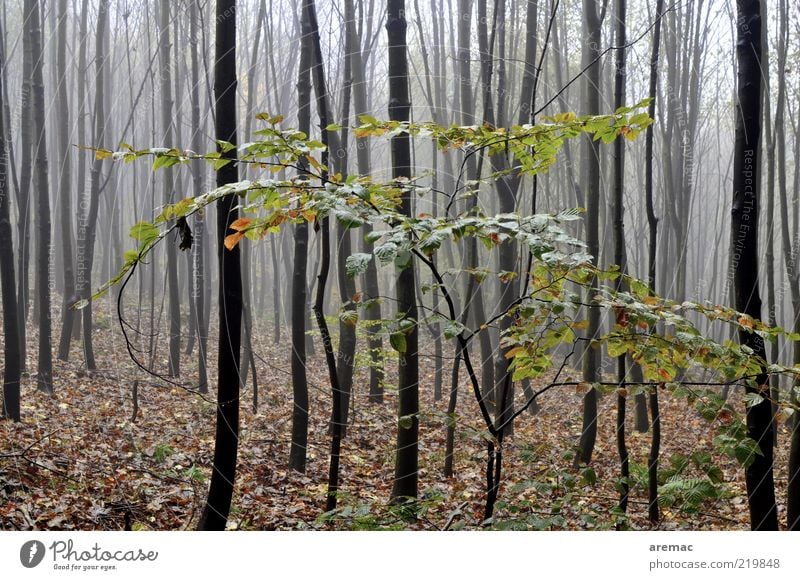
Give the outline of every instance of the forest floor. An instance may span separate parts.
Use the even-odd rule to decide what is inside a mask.
[[[192,377],[196,375],[196,355],[183,357],[186,383],[175,387],[139,371],[131,362],[115,322],[109,316],[95,337],[99,370],[90,376],[82,369],[78,347],[74,345],[70,362],[54,361],[55,397],[36,390],[34,375],[22,377],[22,423],[0,421],[0,529],[122,529],[127,518],[134,529],[176,530],[193,528],[203,508],[213,454],[215,410],[213,380],[210,393],[204,397],[193,391]],[[357,368],[351,421],[342,447],[341,488],[338,511],[323,518],[328,466],[330,395],[322,356],[309,360],[310,424],[307,471],[304,475],[287,470],[292,405],[287,338],[275,346],[270,336],[257,342],[260,405],[253,413],[251,384],[242,393],[239,459],[230,529],[478,529],[482,523],[486,457],[484,431],[477,406],[464,380],[459,391],[454,478],[443,477],[447,400],[432,401],[433,365],[427,358],[421,371],[420,490],[422,498],[412,519],[408,510],[390,506],[396,426],[396,393],[388,385],[382,406],[369,403],[366,395],[367,369]],[[613,529],[617,521],[619,464],[614,433],[616,396],[602,396],[597,444],[590,472],[572,469],[573,448],[580,431],[581,395],[571,387],[544,393],[538,414],[523,413],[517,420],[513,437],[506,441],[502,483],[494,527],[521,529]],[[645,469],[651,433],[637,433],[628,426],[628,445],[633,463],[631,496],[626,526],[633,529],[750,529],[742,468],[733,459],[717,454],[712,443],[716,429],[685,402],[666,393],[661,398],[663,468],[678,465],[681,456],[707,452],[720,470],[717,484],[710,485],[704,471],[691,464],[673,481],[658,526],[648,523]],[[784,520],[788,437],[782,425],[774,464],[780,516]],[[139,416],[132,422],[132,385],[138,379]],[[35,332],[31,332],[28,360],[35,367]],[[397,364],[388,362],[390,384]],[[215,370],[215,356],[210,356],[209,369]]]

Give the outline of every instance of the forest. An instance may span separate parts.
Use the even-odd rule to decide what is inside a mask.
[[[799,530],[800,510],[800,5],[787,0],[7,0],[0,5],[0,227],[2,415],[0,422],[0,530]]]

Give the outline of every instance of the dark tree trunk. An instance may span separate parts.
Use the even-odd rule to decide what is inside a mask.
[[[242,289],[239,245],[230,250],[225,248],[224,241],[230,226],[238,217],[238,197],[228,195],[217,201],[217,233],[219,276],[218,398],[213,469],[207,501],[198,526],[199,530],[224,530],[230,510],[237,464],[239,421],[239,372],[242,317]],[[237,144],[236,125],[236,0],[217,0],[214,75],[215,117],[215,138]],[[233,161],[217,171],[217,186],[238,181],[238,167]],[[236,159],[236,149],[224,152],[220,149],[221,156]]]
[[[36,193],[36,213],[37,245],[36,278],[39,331],[37,385],[39,389],[48,393],[53,393],[52,371],[52,336],[50,302],[50,271],[51,227],[46,129],[45,120],[45,96],[43,78],[43,67],[44,53],[43,49],[40,5],[38,0],[26,0],[25,4],[33,59],[32,73],[33,129],[35,137],[34,186]]]
[[[73,233],[72,222],[73,214],[71,194],[72,164],[70,137],[70,115],[67,80],[67,52],[66,43],[68,18],[67,0],[58,0],[57,53],[57,72],[56,100],[59,112],[58,117],[59,174],[60,178],[58,191],[60,216],[61,244],[63,267],[63,282],[64,286],[62,306],[62,326],[58,352],[58,358],[64,361],[68,360],[72,334],[77,312],[69,306],[77,300],[75,292],[75,277],[73,251]]]
[[[193,275],[190,282],[194,303],[195,327],[198,343],[198,390],[202,393],[208,393],[207,359],[208,319],[205,314],[206,297],[204,280],[206,275],[205,268],[205,215],[201,212],[194,217],[194,234],[195,242],[192,247]],[[202,149],[202,138],[203,132],[200,125],[200,99],[199,92],[200,72],[198,58],[198,0],[191,0],[189,9],[190,29],[191,86],[190,93],[191,106],[192,148],[195,152]],[[201,194],[203,189],[203,170],[199,164],[193,164],[192,169],[192,176],[195,195]]]
[[[384,376],[383,364],[380,354],[383,348],[382,340],[377,328],[369,323],[378,321],[382,319],[381,305],[378,299],[380,294],[377,270],[374,260],[370,260],[364,276],[364,299],[369,300],[364,317],[367,324],[367,343],[370,355],[369,401],[373,403],[381,403],[383,399],[382,381]],[[353,100],[353,109],[356,117],[369,112],[367,98],[364,56],[361,49],[361,39],[356,28],[355,20],[346,20],[345,25],[352,49],[349,53],[351,64]],[[363,176],[371,173],[369,141],[365,140],[356,147],[358,173]],[[373,251],[373,244],[365,238],[372,230],[371,225],[365,225],[363,231],[361,251],[371,255]],[[347,12],[354,13],[353,0],[345,0]]]
[[[738,61],[732,216],[733,251],[735,258],[733,264],[736,309],[757,319],[761,318],[761,302],[758,277],[758,182],[756,178],[759,165],[758,155],[761,126],[761,23],[760,0],[737,0],[737,53]],[[768,378],[765,372],[756,378],[756,385],[747,384],[746,392],[762,394],[765,400],[747,408],[748,435],[758,443],[762,454],[756,456],[752,464],[745,469],[752,530],[778,530],[773,473],[773,431],[772,408],[769,398]],[[766,358],[763,338],[755,333],[740,331],[739,337],[742,344],[751,348],[756,356]]]
[[[398,319],[409,322],[405,335],[406,348],[399,354],[398,411],[397,442],[394,483],[391,496],[395,499],[416,498],[418,491],[419,374],[418,363],[418,320],[414,268],[409,264],[404,268],[399,268],[397,274],[397,301]],[[389,116],[391,120],[408,121],[411,106],[408,83],[408,71],[406,35],[405,0],[387,0],[388,71],[389,81]],[[410,138],[406,133],[391,138],[392,174],[394,178],[411,178]],[[402,195],[401,210],[404,215],[412,217],[412,189],[406,189]]]
[[[173,106],[171,80],[171,65],[170,57],[171,47],[169,30],[170,18],[170,0],[160,0],[159,47],[160,81],[161,100],[162,146],[173,147]],[[180,373],[180,338],[181,326],[178,275],[177,249],[175,244],[168,244],[166,248],[167,268],[169,335],[169,376],[177,377]],[[163,171],[163,201],[165,205],[175,202],[175,169],[166,167]]]
[[[652,293],[656,291],[656,256],[658,219],[655,214],[653,200],[653,148],[654,130],[651,126],[646,129],[645,144],[645,200],[649,234],[648,255],[648,285]],[[660,520],[658,500],[658,467],[661,439],[661,420],[659,410],[659,394],[657,387],[652,389],[649,398],[649,404],[652,424],[651,443],[648,460],[648,515],[651,522],[655,523]],[[656,19],[650,65],[649,94],[651,101],[648,108],[648,113],[651,118],[655,118],[656,96],[658,77],[658,67],[661,33],[661,20],[664,0],[657,0],[655,15]]]
[[[618,137],[614,143],[613,225],[614,245],[614,261],[622,273],[627,273],[627,257],[625,243],[624,212],[625,140]],[[627,371],[625,353],[617,358],[618,369],[617,380],[620,391],[617,396],[617,413],[616,428],[617,446],[620,459],[620,492],[619,509],[622,514],[626,514],[628,505],[630,465],[625,430],[627,395],[622,391],[625,387]],[[626,49],[617,49],[615,56],[615,74],[614,101],[615,110],[624,106],[625,98],[626,63]],[[616,0],[616,46],[623,47],[626,43],[626,15],[627,9],[626,0]],[[621,276],[617,283],[617,290],[624,290]]]
[[[292,434],[289,461],[289,468],[304,474],[306,466],[308,431],[308,388],[306,366],[306,337],[307,295],[308,224],[302,220],[294,226],[294,259],[292,272],[291,321],[292,348],[291,363],[293,393]],[[305,16],[305,11],[301,9],[301,50],[297,85],[298,101],[298,129],[307,135],[310,133],[311,99],[311,85],[310,72],[312,64],[312,54],[310,24]]]
[[[96,158],[91,162],[90,177],[90,188],[88,198],[82,201],[82,211],[78,222],[77,269],[76,290],[81,299],[88,300],[91,295],[92,272],[94,260],[94,247],[99,206],[100,185],[102,161]],[[93,122],[93,145],[98,148],[103,147],[105,123],[105,98],[106,68],[105,64],[106,56],[104,39],[105,30],[108,25],[108,0],[101,0],[98,12],[95,57],[95,92]],[[82,310],[82,322],[84,335],[83,346],[86,369],[91,371],[96,369],[92,338],[92,306],[90,302]]]
[[[3,310],[4,354],[2,416],[20,422],[20,395],[21,357],[19,337],[19,321],[18,314],[12,232],[10,217],[9,157],[6,145],[9,141],[4,120],[4,114],[0,113],[0,276]],[[5,35],[4,29],[0,28],[0,102],[5,100],[5,61],[4,57]],[[5,106],[4,101],[0,105],[0,112]]]
[[[319,229],[321,240],[321,251],[315,298],[313,310],[320,332],[332,394],[331,442],[326,512],[336,508],[339,483],[339,470],[341,441],[343,436],[344,416],[343,405],[345,394],[340,387],[335,354],[330,334],[324,314],[325,292],[330,269],[331,256],[330,241],[330,217],[323,217]],[[315,5],[314,0],[304,0],[304,18],[308,20],[313,59],[312,75],[315,92],[322,142],[325,146],[321,159],[323,167],[328,167],[329,160],[328,151],[337,149],[327,127],[330,123],[330,110],[329,97],[325,80],[322,51]],[[322,179],[327,180],[327,170],[323,170]]]
[[[595,61],[585,73],[584,94],[584,114],[595,115],[599,113],[600,65],[599,61],[602,21],[597,11],[597,6],[595,0],[583,0],[584,28],[582,59],[584,67]],[[588,137],[584,138],[582,165],[584,188],[586,195],[586,232],[587,252],[592,255],[594,265],[599,263],[600,161],[599,142]],[[597,435],[598,405],[598,391],[592,387],[583,398],[583,421],[579,447],[575,460],[576,465],[590,463]],[[599,382],[601,378],[600,363],[601,350],[588,341],[583,353],[583,381],[590,383]],[[600,312],[598,307],[592,305],[588,306],[588,321],[587,338],[591,341],[599,335],[600,327]],[[597,289],[597,278],[593,276],[587,292],[589,297],[594,296]]]

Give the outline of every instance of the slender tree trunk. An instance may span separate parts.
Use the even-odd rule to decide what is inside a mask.
[[[239,426],[239,372],[242,317],[242,289],[239,245],[230,250],[225,248],[224,241],[230,226],[238,217],[237,196],[226,196],[217,201],[217,233],[219,276],[218,398],[213,469],[207,501],[198,526],[198,530],[224,530],[230,510],[236,472]],[[217,0],[214,73],[215,129],[216,139],[237,144],[236,123],[236,0]],[[217,171],[217,186],[238,181],[238,166],[232,161]],[[223,153],[220,147],[221,156],[236,160],[236,149]]]
[[[758,183],[756,177],[759,165],[758,153],[761,128],[761,25],[760,0],[737,0],[737,89],[732,211],[733,253],[738,255],[738,260],[733,260],[736,310],[757,319],[761,318],[761,303],[758,278]],[[768,375],[764,372],[756,378],[756,386],[747,385],[746,392],[762,394],[765,398],[762,402],[747,408],[748,435],[758,443],[761,453],[746,470],[746,482],[750,508],[751,526],[752,530],[778,530],[773,474],[773,432],[772,408],[769,398]],[[739,337],[742,344],[751,348],[756,356],[766,358],[763,338],[755,333],[740,331]]]
[[[194,243],[192,247],[193,273],[191,284],[194,306],[195,324],[198,341],[198,390],[202,393],[208,393],[207,359],[208,319],[205,314],[206,295],[205,290],[205,222],[205,213],[198,213],[194,219]],[[198,0],[190,0],[189,12],[190,30],[191,87],[190,91],[192,136],[191,141],[193,150],[201,151],[203,130],[200,125],[200,99],[199,92],[200,72],[198,58]],[[193,164],[192,169],[192,177],[195,196],[203,192],[203,172],[200,164]]]
[[[39,331],[39,339],[37,385],[39,389],[48,393],[53,394],[52,369],[52,336],[50,302],[51,291],[50,276],[51,229],[45,107],[45,98],[43,78],[43,65],[44,55],[42,39],[41,10],[39,0],[26,0],[25,5],[33,60],[31,72],[32,101],[33,109],[33,130],[35,137],[35,160],[33,182],[36,193],[36,225],[37,232],[36,247],[37,251],[36,278]]]
[[[598,14],[596,2],[592,0],[583,0],[584,24],[584,34],[582,56],[584,67],[595,61],[586,71],[583,92],[584,114],[595,115],[599,113],[600,64],[598,59],[600,55],[601,29],[602,20]],[[594,264],[599,264],[600,160],[599,142],[584,137],[582,168],[584,187],[586,194],[586,230],[587,252],[592,255]],[[598,391],[591,387],[583,398],[583,422],[578,451],[575,458],[575,465],[590,463],[597,435],[598,405]],[[600,364],[601,350],[590,342],[600,334],[600,312],[598,307],[590,305],[588,311],[587,343],[583,352],[583,380],[591,384],[601,380]],[[596,293],[598,282],[593,276],[587,291],[590,297]]]
[[[624,213],[625,139],[617,138],[614,143],[613,222],[614,252],[614,261],[622,273],[627,273],[627,256],[625,242]],[[617,446],[620,459],[620,475],[621,481],[619,507],[621,514],[627,514],[630,468],[625,429],[627,396],[624,392],[627,372],[625,353],[617,358],[618,369],[617,378],[619,389],[617,396],[617,417],[616,426]],[[616,109],[624,106],[625,98],[626,64],[626,48],[616,50],[615,66],[614,105]],[[626,0],[616,0],[616,46],[623,48],[626,43],[626,26],[627,4]],[[621,276],[617,283],[617,290],[624,290]]]
[[[406,348],[399,354],[398,413],[397,440],[394,483],[391,496],[396,500],[417,497],[418,489],[419,378],[418,357],[418,320],[414,268],[409,264],[404,268],[397,268],[397,301],[398,319],[408,325],[404,328]],[[387,0],[387,16],[389,96],[389,119],[408,122],[411,106],[408,82],[408,70],[406,34],[405,0]],[[411,156],[409,135],[403,134],[391,138],[392,174],[394,178],[411,178]],[[412,217],[412,189],[405,189],[402,196],[401,210],[404,215]]]
[[[376,263],[371,259],[364,275],[364,299],[369,301],[365,313],[365,320],[367,327],[367,344],[370,355],[369,401],[373,403],[383,403],[383,384],[384,372],[381,354],[383,348],[382,339],[375,324],[382,319],[381,306],[379,299],[380,293]],[[367,99],[365,65],[364,56],[361,49],[361,39],[357,30],[355,21],[346,19],[345,25],[352,49],[349,53],[351,62],[353,101],[353,109],[356,117],[369,112]],[[371,174],[370,152],[369,143],[366,139],[359,142],[356,148],[358,173],[363,176]],[[361,252],[372,255],[374,245],[367,238],[372,229],[371,225],[364,225],[363,230]],[[346,4],[353,5],[353,0],[345,0]],[[347,11],[354,12],[354,7]]]
[[[92,274],[99,202],[102,161],[96,158],[91,162],[90,175],[90,187],[88,196],[84,195],[78,227],[77,291],[82,300],[89,300],[91,296]],[[104,39],[105,29],[108,25],[108,0],[101,0],[98,12],[95,57],[95,92],[93,122],[93,145],[99,148],[103,147],[105,128],[105,100],[104,96],[106,79],[106,56]],[[85,362],[88,371],[96,370],[92,336],[93,327],[92,316],[92,306],[91,301],[82,310],[82,322],[84,335],[83,346]]]
[[[69,358],[70,345],[76,312],[70,305],[76,302],[74,261],[72,247],[73,232],[72,221],[73,215],[71,189],[72,171],[72,160],[70,138],[71,129],[67,79],[67,51],[66,44],[68,17],[67,0],[58,0],[57,53],[57,82],[55,99],[59,110],[58,119],[59,175],[59,185],[58,192],[59,200],[61,245],[63,266],[63,282],[64,286],[62,306],[62,326],[58,354],[59,359],[65,361]]]
[[[4,341],[2,411],[3,417],[19,422],[21,417],[20,402],[21,357],[19,337],[19,322],[18,314],[12,232],[10,220],[10,208],[9,161],[7,145],[10,141],[5,124],[4,114],[0,114],[0,288],[2,292]],[[0,25],[0,102],[0,112],[5,108],[6,69],[4,55],[5,31]]]
[[[171,49],[170,34],[170,0],[161,0],[159,4],[159,52],[160,74],[162,146],[173,147],[173,134],[174,128],[170,53]],[[166,248],[167,265],[169,336],[169,376],[177,377],[180,373],[180,337],[181,328],[177,252],[175,244],[168,244]],[[163,178],[163,201],[165,205],[175,202],[175,169],[166,167],[162,172]]]
[[[292,435],[289,462],[289,468],[304,474],[306,465],[308,432],[308,387],[306,371],[306,340],[307,292],[308,224],[302,220],[294,226],[294,266],[292,270],[291,319],[292,348],[291,363],[293,392]],[[312,54],[310,26],[301,7],[301,52],[297,85],[298,101],[298,129],[307,135],[310,133],[311,101],[311,83],[310,74],[312,63]]]
[[[649,234],[648,257],[648,284],[651,292],[655,292],[656,284],[656,259],[658,219],[654,213],[653,192],[653,150],[654,128],[651,126],[646,129],[645,144],[645,200]],[[648,515],[651,522],[655,523],[660,520],[658,500],[658,467],[661,439],[661,420],[659,410],[659,397],[658,388],[653,388],[649,396],[649,404],[652,424],[651,443],[648,460]],[[656,20],[650,64],[649,95],[651,100],[648,109],[649,116],[655,120],[656,95],[658,76],[658,67],[661,32],[661,20],[664,0],[657,0],[655,15]]]
[[[346,435],[350,403],[352,394],[355,354],[357,345],[356,336],[356,325],[340,320],[339,325],[339,346],[337,356],[337,371],[339,387],[341,394],[341,420],[342,438]],[[348,131],[352,86],[352,63],[350,55],[354,49],[354,35],[345,34],[345,53],[343,67],[343,81],[342,112],[340,124],[343,128],[340,133],[339,145],[335,156],[334,169],[345,177],[348,173]],[[346,275],[346,259],[352,252],[352,239],[350,229],[340,223],[337,228],[337,239],[339,240],[336,265],[338,286],[343,310],[355,312],[356,306],[355,297],[356,291],[354,279]],[[345,3],[345,21],[355,19],[352,2]]]

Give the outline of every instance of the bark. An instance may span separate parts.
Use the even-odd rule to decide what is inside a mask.
[[[653,200],[653,146],[654,130],[652,126],[646,130],[645,143],[645,201],[649,234],[648,253],[648,285],[652,293],[656,291],[656,259],[658,219],[655,214]],[[654,523],[660,520],[658,500],[658,467],[661,439],[661,421],[659,409],[659,397],[658,388],[653,388],[649,396],[649,403],[652,425],[651,442],[648,459],[648,514],[650,521]],[[651,101],[648,107],[648,115],[655,120],[656,94],[658,79],[658,66],[661,34],[663,7],[664,0],[657,0],[655,15],[656,20],[650,64],[649,95]]]
[[[593,256],[593,263],[598,265],[599,247],[600,180],[600,160],[599,142],[586,137],[583,144],[582,167],[584,190],[586,194],[586,232],[587,252]],[[598,403],[598,391],[592,387],[584,396],[583,405],[582,433],[579,441],[575,464],[588,464],[591,460],[597,435]],[[583,380],[590,384],[601,380],[600,362],[601,350],[591,342],[600,334],[600,312],[598,307],[589,305],[588,310],[587,342],[583,354]],[[584,35],[582,53],[582,59],[584,67],[598,58],[600,53],[601,27],[602,22],[594,0],[583,0],[584,24]],[[595,115],[599,113],[600,62],[596,61],[586,70],[583,90],[584,114]],[[595,295],[598,285],[597,278],[593,276],[587,291],[589,297]]]
[[[345,399],[339,383],[336,360],[330,334],[324,314],[325,291],[330,268],[331,255],[330,242],[330,217],[324,217],[319,230],[321,238],[321,253],[317,281],[315,300],[313,309],[321,336],[332,393],[331,443],[326,511],[330,511],[336,508],[339,483],[339,470],[341,441],[343,436],[344,416],[343,403]],[[322,166],[327,167],[329,162],[328,151],[337,149],[333,135],[327,128],[331,121],[329,113],[330,109],[329,96],[325,79],[321,46],[315,4],[313,0],[304,0],[304,17],[308,21],[313,59],[312,75],[321,134],[325,148],[321,157]],[[327,171],[323,169],[322,178],[324,182],[327,178]]]
[[[198,341],[198,390],[202,393],[208,393],[207,349],[208,337],[208,319],[205,314],[206,307],[205,276],[205,213],[201,212],[194,217],[194,243],[192,247],[193,273],[191,282],[192,296],[194,303],[195,329]],[[201,151],[203,130],[200,125],[200,97],[199,92],[200,72],[198,58],[198,0],[191,0],[189,8],[190,32],[191,87],[190,91],[192,136],[191,141],[193,151]],[[198,164],[192,164],[192,178],[195,195],[201,194],[204,188],[202,167]]]
[[[58,0],[57,51],[57,71],[56,100],[58,112],[59,184],[58,189],[60,230],[63,272],[62,326],[58,352],[58,359],[68,361],[72,334],[77,311],[69,307],[78,299],[76,295],[74,262],[72,241],[73,237],[72,220],[73,216],[71,186],[72,174],[72,161],[70,137],[71,125],[67,81],[67,52],[66,43],[68,18],[67,13],[67,0]]]
[[[2,411],[4,417],[17,422],[21,419],[20,402],[21,357],[19,337],[19,319],[18,314],[12,232],[10,217],[10,209],[9,158],[7,148],[8,136],[4,115],[0,114],[0,288],[2,292],[4,341]],[[0,26],[0,100],[5,102],[6,72],[4,55],[5,37],[5,30]],[[3,102],[0,106],[1,111],[7,103]]]
[[[43,48],[40,4],[38,0],[26,0],[25,5],[33,60],[31,74],[33,129],[35,137],[33,186],[36,192],[36,217],[37,243],[36,278],[39,331],[37,383],[38,390],[53,394],[52,369],[52,336],[50,302],[50,270],[51,228],[47,148],[45,116],[45,95],[43,79],[43,69],[44,53]]]
[[[369,386],[369,400],[373,403],[380,403],[384,400],[382,383],[384,376],[383,364],[380,354],[383,348],[382,339],[375,324],[382,319],[381,304],[379,300],[380,292],[376,264],[371,259],[364,276],[364,299],[369,301],[365,311],[365,321],[367,325],[367,344],[371,358]],[[365,61],[361,48],[361,38],[356,28],[355,21],[346,19],[345,26],[352,50],[349,51],[352,76],[353,108],[355,117],[369,112],[366,88]],[[356,148],[358,173],[363,176],[371,173],[369,141],[363,140]],[[371,225],[364,225],[361,252],[372,255],[374,245],[366,239],[372,229]],[[353,0],[345,0],[346,5],[353,5]],[[347,12],[353,12],[352,8]]]
[[[289,468],[304,474],[306,464],[308,429],[308,388],[306,370],[306,337],[307,295],[308,223],[300,222],[294,226],[294,258],[292,274],[291,317],[292,351],[291,362],[293,394],[292,434],[289,462]],[[310,34],[310,25],[305,17],[301,17],[302,32],[301,36],[300,61],[297,85],[298,101],[298,129],[308,135],[310,131],[311,101],[311,84],[310,73],[313,60]]]
[[[91,163],[89,192],[81,202],[82,211],[78,222],[77,269],[76,290],[82,300],[89,300],[91,296],[92,271],[94,262],[94,251],[99,203],[102,161],[95,158]],[[98,12],[95,55],[95,93],[93,119],[92,142],[95,147],[102,148],[104,143],[105,123],[105,111],[106,57],[104,38],[105,30],[108,25],[108,0],[101,0]],[[92,306],[91,302],[82,309],[82,323],[84,335],[83,346],[86,368],[91,371],[96,369],[92,337],[93,324],[92,319]]]
[[[174,125],[170,57],[171,47],[169,30],[170,16],[170,0],[161,0],[159,4],[159,57],[160,79],[162,146],[174,147],[173,139]],[[169,376],[176,377],[180,375],[180,341],[181,337],[180,298],[178,280],[177,244],[171,243],[166,246],[167,268],[169,335]],[[163,184],[163,203],[167,205],[175,202],[175,169],[166,167],[162,170]]]
[[[217,235],[219,275],[218,397],[213,468],[207,501],[197,529],[207,531],[224,530],[230,509],[236,472],[239,426],[239,372],[242,317],[242,293],[239,245],[230,250],[225,248],[224,241],[230,226],[238,217],[237,200],[236,196],[226,196],[217,201]],[[236,119],[236,0],[218,0],[216,6],[216,29],[214,70],[215,138],[237,144]],[[238,167],[233,161],[217,171],[217,186],[238,181]],[[224,153],[220,150],[222,157],[235,159],[236,149]]]
[[[760,0],[737,0],[737,91],[732,212],[735,300],[736,309],[757,319],[761,318],[761,302],[758,277],[758,184],[756,177],[759,164],[758,154],[761,129],[761,29]],[[755,457],[753,463],[746,470],[746,482],[750,508],[751,526],[752,530],[778,530],[773,473],[773,432],[772,407],[769,400],[768,379],[765,370],[755,380],[755,386],[748,384],[746,390],[751,393],[760,393],[766,397],[762,402],[747,408],[748,435],[757,442],[762,454]],[[751,348],[756,356],[766,358],[763,338],[755,333],[740,331],[739,338],[742,344]]]
[[[398,408],[397,440],[394,483],[391,495],[393,499],[416,498],[418,490],[419,375],[418,360],[418,319],[414,268],[409,264],[404,268],[397,268],[397,319],[410,323],[405,332],[406,349],[399,353]],[[391,120],[408,121],[411,107],[408,82],[408,70],[406,34],[405,0],[387,0],[388,71],[389,81],[389,116]],[[411,159],[410,138],[406,133],[391,138],[392,177],[397,178],[411,178]],[[406,189],[402,195],[401,212],[409,218],[412,214],[412,190]]]

